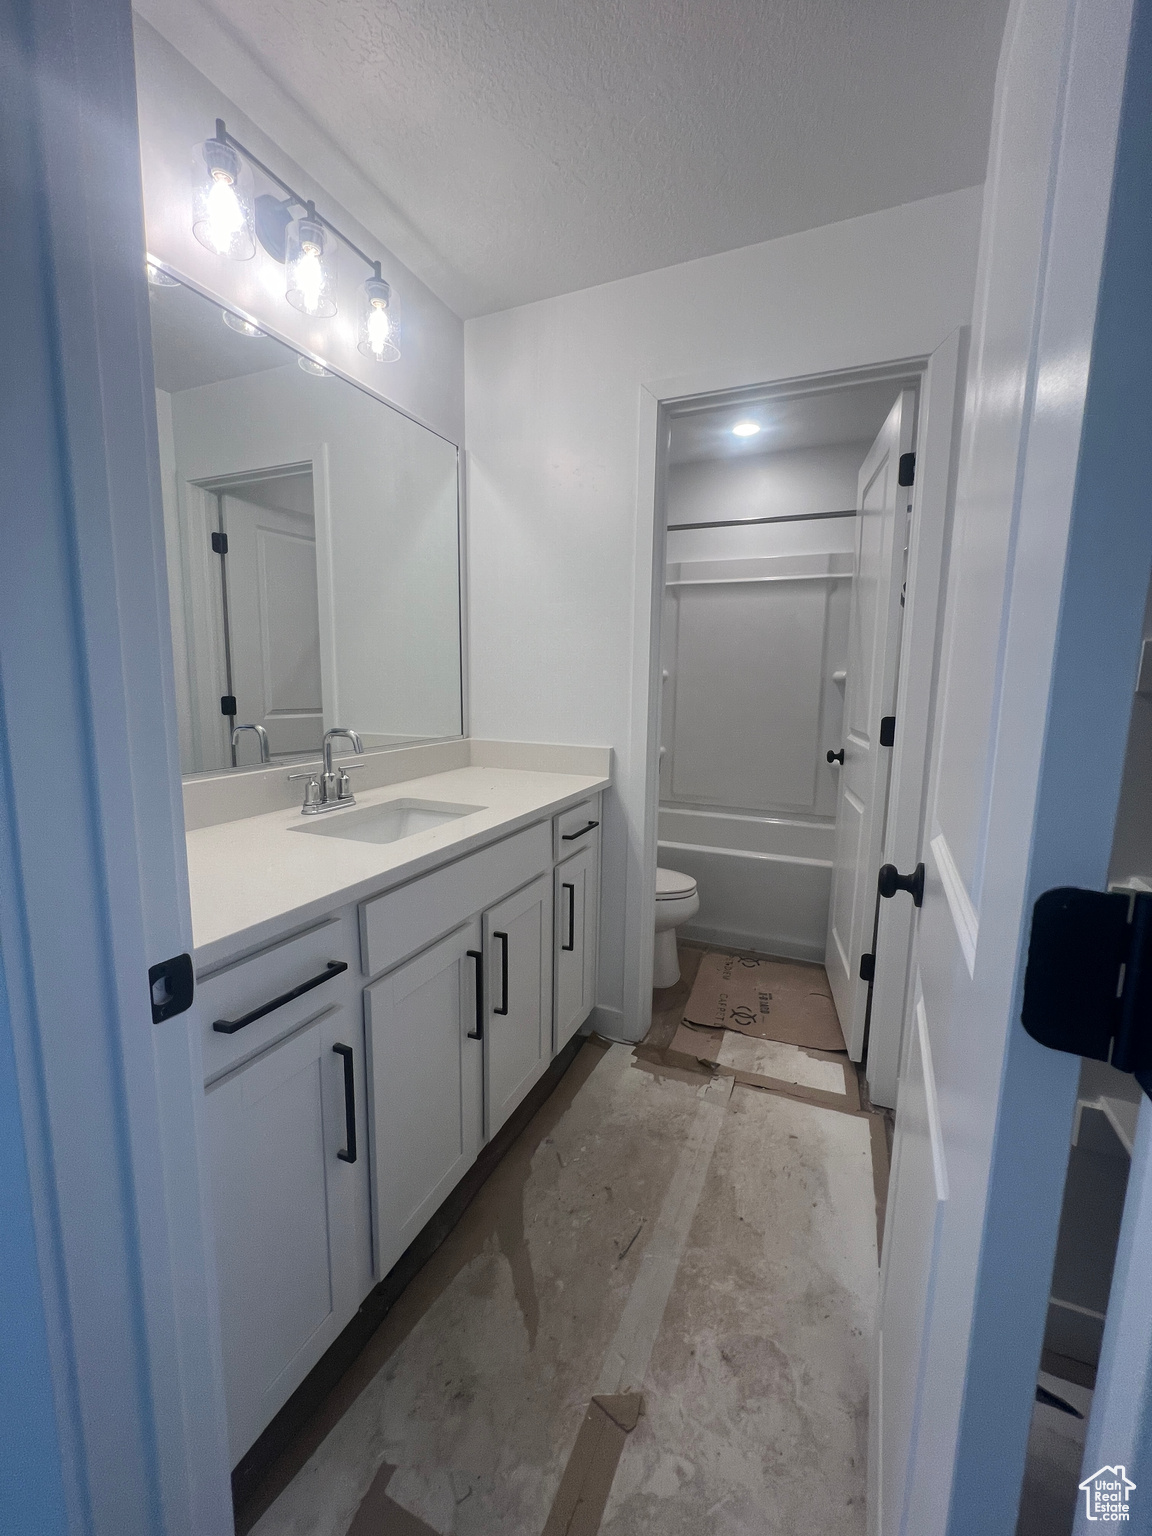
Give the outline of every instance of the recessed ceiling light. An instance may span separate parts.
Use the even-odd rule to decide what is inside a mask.
[[[743,420],[736,423],[732,428],[733,435],[742,438],[750,437],[758,434],[762,429],[759,423],[749,420]]]
[[[253,324],[234,313],[225,309],[222,313],[224,323],[236,333],[249,338],[263,337],[265,333]]]

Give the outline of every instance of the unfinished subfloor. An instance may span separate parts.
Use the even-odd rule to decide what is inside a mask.
[[[668,1060],[669,1020],[659,1006],[649,1039],[636,1050],[591,1039],[440,1248],[402,1296],[307,1432],[270,1474],[244,1527],[266,1536],[616,1536],[798,1532],[844,1536],[863,1531],[868,1363],[877,1285],[877,1216],[873,1161],[884,1162],[884,1137],[854,1094],[806,1088],[807,1062],[766,1088],[740,1073]]]

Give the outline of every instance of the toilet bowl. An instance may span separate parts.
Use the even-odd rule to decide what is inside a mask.
[[[655,948],[653,986],[659,989],[674,986],[680,978],[676,941],[676,931],[679,926],[693,917],[699,911],[700,903],[696,882],[693,877],[672,870],[657,868],[655,911]]]

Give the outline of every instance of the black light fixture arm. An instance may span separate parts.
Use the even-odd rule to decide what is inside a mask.
[[[370,257],[333,223],[316,211],[314,203],[300,194],[273,171],[242,143],[227,131],[225,121],[216,118],[216,139],[229,145],[272,182],[285,194],[285,206],[292,205],[304,210],[307,215],[325,228],[346,246],[369,267],[376,278],[381,276],[381,263]]]

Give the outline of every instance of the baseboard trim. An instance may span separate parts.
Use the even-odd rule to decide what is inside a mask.
[[[266,1507],[247,1508],[269,1470],[356,1360],[409,1283],[443,1243],[512,1144],[563,1078],[587,1038],[579,1033],[555,1056],[548,1069],[507,1121],[386,1276],[371,1290],[356,1314],[231,1472],[232,1492],[237,1536],[251,1529]]]
[[[823,963],[825,950],[821,947],[788,941],[777,936],[742,933],[733,930],[709,928],[690,923],[682,926],[678,931],[679,938],[695,943],[753,952],[762,956],[815,963]]]

